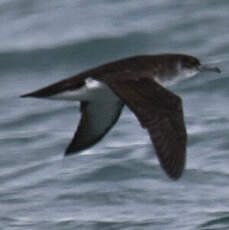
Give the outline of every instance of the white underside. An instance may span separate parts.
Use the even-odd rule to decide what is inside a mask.
[[[87,148],[90,143],[104,135],[115,122],[119,115],[121,111],[123,104],[121,101],[106,84],[88,77],[85,82],[85,85],[81,87],[76,90],[69,90],[48,98],[50,99],[57,100],[80,101],[85,101],[90,102],[84,108],[83,106],[82,115],[85,118],[80,120],[81,123],[78,125],[81,127],[78,131],[78,135],[74,142],[83,144]]]
[[[89,79],[86,79],[86,84],[80,88],[79,89],[66,91],[56,95],[49,97],[49,99],[58,100],[78,101],[118,101],[120,100],[105,83],[95,80],[91,78],[87,78]]]

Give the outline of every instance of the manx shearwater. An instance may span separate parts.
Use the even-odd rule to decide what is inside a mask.
[[[123,106],[127,105],[131,111],[135,114],[142,127],[147,129],[159,160],[162,167],[170,178],[177,179],[181,176],[185,165],[187,137],[183,114],[182,103],[181,98],[164,87],[169,83],[189,78],[203,71],[212,71],[220,73],[220,68],[207,65],[202,65],[198,59],[190,55],[178,54],[161,54],[157,55],[146,55],[130,57],[108,63],[81,73],[46,87],[30,93],[22,95],[21,97],[30,97],[65,100],[80,101],[81,118],[74,136],[66,151],[65,155],[73,154],[85,149],[97,143],[112,127],[117,121],[121,113]]]

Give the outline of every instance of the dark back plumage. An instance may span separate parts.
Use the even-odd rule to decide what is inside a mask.
[[[48,98],[67,91],[76,91],[81,89],[88,84],[88,79],[101,83],[109,89],[110,95],[114,95],[113,99],[106,98],[106,100],[101,99],[97,101],[94,99],[90,101],[81,100],[81,119],[74,136],[66,151],[66,156],[85,149],[98,142],[111,128],[115,124],[119,117],[124,104],[126,104],[138,119],[142,127],[148,130],[150,138],[154,145],[156,153],[162,167],[169,176],[174,179],[178,179],[182,174],[185,165],[186,153],[187,137],[183,115],[182,102],[181,98],[168,90],[158,83],[155,79],[172,79],[180,74],[180,68],[200,70],[200,63],[198,59],[192,56],[180,54],[161,54],[159,55],[145,55],[126,58],[111,62],[91,69],[46,87],[27,94],[22,95],[22,97],[29,97]],[[219,68],[210,68],[205,66],[205,70],[220,72]],[[85,88],[90,91],[90,86]]]

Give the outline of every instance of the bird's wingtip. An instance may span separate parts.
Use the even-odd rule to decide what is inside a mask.
[[[20,95],[20,98],[30,97],[31,95],[29,92],[28,94],[24,94]]]
[[[165,172],[170,179],[174,181],[175,181],[179,180],[182,176],[184,171],[184,165],[183,167],[175,168],[171,171],[167,169],[166,170],[162,165],[162,168],[164,168]]]
[[[70,151],[67,149],[64,154],[64,158],[65,157],[75,154],[75,152],[74,151]]]
[[[78,147],[71,145],[73,144],[70,144],[65,151],[64,155],[65,157],[70,156],[76,154],[77,154],[82,150],[86,148],[76,148]]]
[[[174,181],[175,181],[179,180],[182,176],[182,173],[175,175],[169,175],[169,179],[170,178]]]

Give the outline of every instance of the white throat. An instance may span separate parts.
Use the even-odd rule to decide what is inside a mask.
[[[199,71],[194,69],[183,69],[179,71],[178,78],[181,78],[186,79],[190,78],[194,76],[198,73],[199,73]]]
[[[156,77],[153,79],[162,85],[162,86],[166,87],[171,86],[177,83],[177,82],[185,80],[190,78],[194,76],[199,73],[199,71],[195,69],[193,69],[181,68],[179,65],[178,68],[178,73],[177,75],[173,77],[169,77],[161,78]]]

